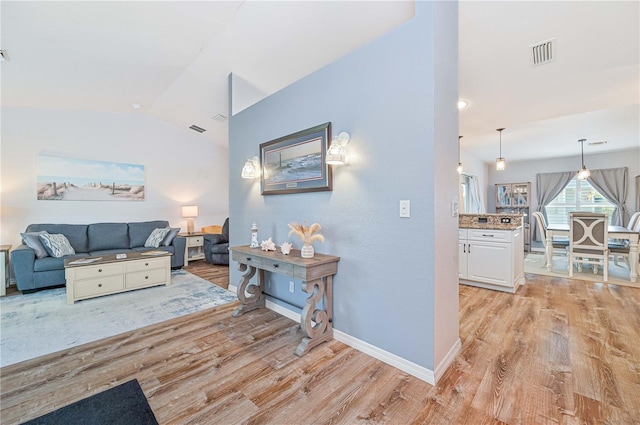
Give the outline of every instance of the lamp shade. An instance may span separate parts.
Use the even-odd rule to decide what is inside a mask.
[[[188,206],[182,206],[181,209],[181,213],[182,217],[197,217],[198,215],[198,206],[194,205],[190,205]]]

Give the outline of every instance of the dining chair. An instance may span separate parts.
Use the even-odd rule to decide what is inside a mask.
[[[630,269],[629,258],[630,248],[628,240],[625,240],[621,242],[609,242],[608,246],[610,253],[610,255],[613,259],[615,265],[618,265],[618,261],[621,257],[626,264]],[[635,232],[640,232],[640,212],[635,212],[632,216],[627,226],[628,229]]]
[[[532,213],[536,220],[536,224],[539,228],[542,239],[543,246],[546,254],[547,240],[547,225],[546,221],[542,212],[536,212],[538,211]],[[557,238],[557,237],[553,239],[552,244],[553,249],[562,250],[565,254],[568,254],[569,242],[569,238]],[[544,264],[542,267],[547,267],[547,257],[545,254],[544,259]]]
[[[569,265],[569,276],[573,278],[573,269],[574,261],[578,266],[580,272],[582,264],[589,264],[593,266],[594,275],[597,273],[597,266],[601,264],[603,268],[604,283],[608,281],[608,262],[609,258],[608,241],[608,222],[606,214],[587,214],[580,212],[572,212],[570,215],[570,232],[569,257],[568,261]]]

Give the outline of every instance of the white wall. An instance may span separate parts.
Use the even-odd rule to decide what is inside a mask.
[[[199,216],[195,221],[196,228],[206,225],[223,223],[228,214],[228,150],[187,129],[182,129],[147,115],[134,113],[108,113],[88,111],[65,111],[22,108],[2,108],[1,153],[1,179],[0,240],[2,244],[20,245],[20,233],[31,223],[79,223],[139,221],[157,219],[168,220],[172,226],[186,230],[186,220],[180,216],[180,205],[194,204],[199,206]],[[131,163],[145,165],[146,199],[140,202],[103,201],[45,201],[36,199],[36,156],[45,154],[95,160]]]

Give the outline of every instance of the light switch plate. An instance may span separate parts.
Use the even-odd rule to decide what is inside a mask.
[[[410,216],[410,200],[400,200],[399,205],[399,216],[405,218],[409,218]]]

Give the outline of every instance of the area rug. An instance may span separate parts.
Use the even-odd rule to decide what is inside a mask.
[[[86,398],[25,423],[23,425],[58,425],[62,424],[69,425],[107,425],[116,424],[139,425],[159,425],[137,380],[132,380],[125,383]]]
[[[159,286],[79,301],[72,305],[67,304],[65,289],[59,288],[41,291],[30,294],[8,296],[0,299],[0,367],[2,367],[47,354],[129,331],[191,313],[222,305],[237,300],[235,294],[183,270],[172,271],[170,286]]]
[[[553,260],[553,272],[548,272],[546,267],[543,267],[545,263],[543,253],[531,253],[526,254],[524,264],[524,269],[526,273],[565,278],[569,279],[569,274],[567,266],[567,257],[559,255],[554,255]],[[629,278],[629,269],[623,261],[619,261],[617,266],[611,259],[609,262],[608,279],[607,283],[625,286],[640,288],[640,278],[636,278],[636,282],[631,282]],[[584,265],[581,273],[574,268],[573,279],[604,283],[603,280],[602,268],[598,267],[598,274],[594,274],[592,268]]]

